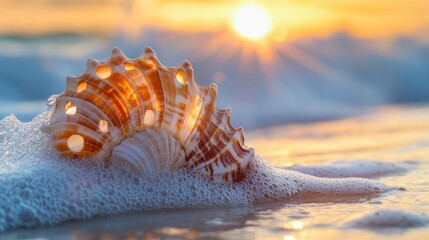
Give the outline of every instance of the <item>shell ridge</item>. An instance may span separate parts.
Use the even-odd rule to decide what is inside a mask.
[[[175,136],[177,136],[177,132],[175,128],[178,119],[178,115],[176,110],[177,96],[179,95],[176,91],[176,87],[174,81],[171,81],[171,77],[168,76],[172,73],[167,72],[165,75],[161,75],[161,79],[160,84],[163,90],[169,94],[165,94],[162,108],[163,108],[162,118],[161,127],[165,129],[169,132]]]
[[[112,83],[109,79],[113,76],[109,76],[106,80],[107,83],[111,83],[111,88],[114,89],[117,94],[118,95],[114,94],[112,96],[118,97],[121,101],[117,101],[119,110],[124,113],[124,117],[128,123],[129,127],[133,126],[133,118],[132,118],[130,110],[132,109],[130,103],[129,98],[126,97],[126,89],[123,87],[119,87],[118,84]],[[123,81],[126,82],[128,81]]]
[[[113,86],[114,85],[109,82],[101,82],[100,80],[92,79],[96,81],[94,81],[83,81],[88,84],[87,90],[89,91],[93,89],[97,90],[97,92],[96,96],[101,96],[99,95],[113,97],[109,102],[107,99],[101,99],[102,103],[100,103],[100,107],[94,103],[90,101],[88,101],[92,94],[88,93],[86,94],[89,96],[84,98],[87,103],[92,105],[101,111],[101,107],[107,107],[113,112],[115,112],[116,108],[112,105],[115,105],[120,106],[120,100],[124,100],[122,97],[122,99],[117,97],[119,94],[118,90],[113,87]],[[109,88],[114,90],[117,94],[113,94],[104,90],[106,84]],[[70,91],[73,92],[73,96],[69,96],[74,98],[75,99],[80,99],[75,96],[78,96],[74,91]],[[80,96],[86,96],[85,91],[79,95]],[[99,83],[103,83],[101,84],[96,84],[93,82],[97,81]],[[115,104],[112,104],[112,100],[113,102]],[[119,120],[118,116],[117,119]]]
[[[199,114],[200,117],[202,113],[204,117],[202,119],[198,117],[198,121],[195,126],[201,125],[201,123],[199,122],[205,122],[209,120],[211,115],[209,114],[213,111],[213,107],[216,105],[217,89],[216,87],[212,88],[211,87],[207,88],[207,93],[204,88],[199,87],[198,90],[200,98],[204,99],[205,100],[202,104],[201,110]],[[198,137],[202,137],[198,134],[195,134],[194,130],[196,129],[194,127],[190,133],[189,133],[187,138],[183,140],[185,144],[190,144],[194,141],[198,142],[199,141]]]
[[[216,129],[216,130],[228,135],[228,139],[237,139],[237,142],[231,141],[226,145],[230,147],[223,148],[218,154],[221,159],[222,167],[220,167],[215,170],[212,168],[205,168],[209,164],[204,164],[202,160],[196,162],[192,162],[193,166],[200,170],[207,172],[211,175],[216,174],[221,174],[226,173],[230,171],[240,171],[248,165],[248,162],[253,155],[253,149],[250,150],[242,148],[243,143],[239,141],[244,139],[242,130],[235,128],[230,124],[230,120],[231,112],[230,108],[222,109],[218,109],[216,106],[215,111],[217,113],[212,115],[214,116],[218,115],[221,121],[220,126],[224,126],[224,128],[220,128]],[[238,146],[243,152],[248,152],[247,155],[242,156],[238,155],[238,151],[229,151],[230,149],[234,149],[234,144]],[[232,162],[225,163],[225,153],[228,152],[234,156],[226,159]],[[237,135],[241,137],[237,138]],[[225,176],[227,179],[229,177]],[[216,133],[213,134],[216,135]]]
[[[148,172],[155,172],[155,169],[159,169],[158,166],[158,164],[156,160],[158,160],[156,149],[154,149],[154,145],[153,141],[149,141],[149,136],[153,134],[151,134],[145,138],[141,138],[139,137],[142,143],[144,142],[145,144],[145,146],[149,147],[148,152],[147,150],[148,158],[149,159],[153,159],[154,166],[150,164],[146,161],[144,162]]]
[[[94,112],[92,111],[97,111],[98,114],[102,115],[107,118],[108,118],[107,114],[106,114],[96,105],[95,105],[92,103],[82,99],[77,98],[70,96],[63,96],[61,97],[63,98],[56,103],[62,105],[60,106],[64,106],[67,105],[62,103],[72,102],[72,103],[81,105],[82,104],[89,105],[88,107],[91,109],[87,110],[86,111],[84,107],[83,110],[81,108],[77,108],[76,113],[77,114],[78,114],[83,111]],[[56,116],[61,117],[70,117],[64,112],[63,114],[59,115],[56,115],[51,119],[56,120]],[[107,102],[104,103],[107,104]]]
[[[57,117],[54,122],[62,122],[62,120],[74,120],[81,125],[83,125],[87,127],[93,131],[98,133],[101,137],[106,138],[106,139],[110,137],[110,133],[101,133],[99,129],[99,122],[95,122],[95,117],[92,116],[97,116],[97,114],[92,111],[91,111],[79,109],[80,110],[73,115],[69,116],[65,114]]]
[[[134,90],[129,92],[131,93],[127,95],[128,91],[121,91],[121,95],[127,100],[123,101],[128,103],[128,107],[124,108],[128,110],[128,114],[130,121],[131,126],[133,127],[139,125],[140,121],[140,117],[143,113],[142,108],[140,105],[141,99],[137,96],[139,95],[135,94],[136,90],[135,86],[133,83],[136,81],[127,81],[126,77],[120,74],[118,74],[123,81],[128,87],[128,88]],[[130,107],[134,104],[137,105],[134,107]]]
[[[75,114],[70,116],[65,113],[53,116],[52,120],[52,124],[54,124],[62,121],[63,120],[78,118],[80,116],[81,116],[87,119],[90,119],[90,122],[93,123],[94,129],[98,129],[98,123],[97,123],[89,116],[99,115],[97,114],[103,115],[104,119],[109,120],[109,123],[113,125],[111,122],[109,117],[105,115],[103,111],[102,111],[95,105],[91,103],[77,98],[69,97],[64,97],[64,100],[82,104],[86,104],[89,108],[77,109],[76,113]],[[84,115],[81,113],[89,113],[88,115]],[[57,104],[63,105],[59,102]],[[114,130],[113,133],[115,132]]]
[[[149,72],[145,72],[144,74],[147,81],[148,88],[150,92],[154,91],[154,94],[151,94],[151,101],[152,102],[148,103],[147,110],[151,110],[154,111],[155,115],[155,119],[157,119],[154,126],[158,126],[159,120],[159,115],[160,117],[159,111],[163,111],[163,106],[160,105],[158,110],[157,107],[157,103],[163,101],[164,99],[159,97],[162,95],[158,88],[156,88],[160,85],[157,82],[161,81],[161,76],[160,76],[158,71],[153,71]],[[157,81],[152,81],[153,78],[157,79],[155,80]]]
[[[202,142],[206,142],[205,139],[210,139],[212,142],[215,138],[210,137],[213,136],[222,136],[222,133],[227,133],[224,129],[220,128],[208,127],[201,131],[202,134],[200,135],[198,139],[194,139],[194,141],[202,143]],[[213,109],[214,113],[212,114],[208,114],[207,113],[208,119],[204,119],[204,121],[208,121],[210,125],[217,126],[223,126],[225,125],[221,123],[224,121],[224,115],[225,111],[221,111],[216,107],[211,108]],[[215,147],[219,144],[220,138],[218,138],[211,146],[209,145],[205,145],[199,148],[200,154],[195,155],[191,155],[189,161],[191,165],[194,165],[202,163],[205,160],[200,157],[201,153],[203,153],[209,150],[208,148],[211,147]],[[214,132],[207,132],[212,129],[215,129]],[[200,159],[200,162],[198,162],[198,159]],[[211,153],[214,154],[214,152]]]
[[[219,155],[222,166],[214,170],[210,163],[205,159],[199,156],[204,154],[195,155],[190,159],[188,164],[195,168],[199,171],[207,174],[211,176],[214,174],[224,174],[230,171],[241,171],[241,168],[247,167],[248,162],[253,154],[250,150],[248,156],[243,159],[234,151],[230,151],[234,147],[224,147],[220,152],[212,149],[211,151],[215,151]],[[215,133],[212,134],[217,136],[219,132],[227,135],[227,138],[231,139],[237,134],[239,135],[241,132],[237,129],[231,128],[231,124],[222,124],[230,121],[230,117],[231,111],[227,109],[223,110],[219,110],[218,108],[214,108],[217,114],[213,114],[212,116],[220,116],[220,126],[224,126],[224,128],[217,128]],[[231,152],[235,158],[228,158],[229,162],[225,163],[225,152]],[[202,149],[198,149],[202,152],[210,151],[208,146],[207,145]],[[219,144],[214,144],[211,146],[216,146]],[[235,159],[241,159],[241,162]],[[230,145],[234,144],[233,140]],[[220,138],[219,141],[223,142]],[[216,149],[216,147],[213,148]],[[228,177],[225,178],[228,179]]]
[[[136,102],[138,106],[136,107],[137,113],[132,113],[136,119],[135,124],[134,122],[134,127],[138,131],[142,129],[138,128],[138,127],[144,120],[144,112],[145,108],[144,106],[146,103],[145,96],[137,93],[141,92],[140,91],[140,88],[145,87],[143,88],[148,88],[148,87],[143,74],[138,70],[140,69],[135,69],[131,70],[126,70],[124,73],[125,80],[130,78],[133,80],[128,82],[133,91],[133,97],[138,100]],[[130,61],[134,63],[134,60],[128,60]]]
[[[142,123],[144,123],[145,111],[153,108],[152,104],[150,103],[152,96],[149,94],[151,87],[149,84],[149,81],[147,81],[148,78],[146,74],[137,69],[136,70],[132,70],[132,71],[136,71],[140,77],[140,79],[135,80],[135,83],[138,83],[135,94],[141,99],[141,102],[139,103],[141,115],[140,113],[140,119],[139,123]],[[142,131],[142,130],[147,127],[143,124],[142,125],[141,127],[135,126],[134,127],[136,131]]]
[[[126,162],[128,162],[133,165],[136,169],[140,170],[144,170],[143,169],[141,161],[138,161],[137,158],[138,158],[136,153],[131,149],[129,150],[131,151],[126,151],[125,147],[121,146],[117,146],[112,154],[112,157],[117,159],[119,160],[126,161],[122,159],[127,159]],[[124,157],[122,156],[127,156],[129,157]]]
[[[87,71],[82,75],[80,77],[88,79],[88,81],[97,82],[102,83],[108,86],[113,91],[109,91],[106,95],[110,97],[110,101],[108,101],[106,106],[111,105],[117,111],[123,113],[120,115],[125,117],[130,124],[131,120],[130,112],[127,110],[130,109],[130,104],[128,100],[125,96],[126,90],[121,89],[118,84],[111,80],[113,72],[109,77],[103,78],[100,77],[95,74],[96,69],[87,69]],[[99,65],[103,65],[111,67],[108,61],[103,62]],[[94,84],[95,88],[103,89],[98,87],[98,86]],[[113,98],[113,103],[112,101]]]
[[[135,140],[136,140],[136,143],[138,139],[140,142],[135,144],[133,147],[134,150],[140,154],[140,159],[157,159],[157,153],[153,148],[153,144],[152,142],[148,142],[146,138],[142,138],[139,134]],[[148,172],[154,172],[157,167],[157,166],[150,165],[148,161],[140,161],[141,165],[144,166],[145,171]],[[140,143],[144,143],[149,144],[150,148],[148,151],[142,151],[144,150],[136,144],[140,144]],[[153,162],[156,164],[156,161]]]
[[[154,154],[154,159],[160,160],[164,160],[163,158],[163,154],[164,152],[159,151],[159,149],[162,149],[162,144],[160,140],[164,137],[163,136],[164,132],[159,133],[159,136],[157,137],[154,131],[151,131],[151,136],[150,138],[148,137],[147,139],[154,139],[156,141],[151,141],[152,144],[150,144],[152,150]],[[154,161],[154,163],[155,169],[163,170],[164,170],[163,167],[162,161]],[[167,161],[170,159],[164,159]]]
[[[93,109],[91,110],[98,109],[101,111],[109,111],[106,114],[112,113],[109,115],[116,119],[116,123],[122,123],[116,127],[123,128],[123,122],[118,115],[113,113],[119,112],[123,115],[128,116],[126,111],[123,110],[127,108],[120,102],[125,100],[113,86],[112,84],[108,83],[106,84],[118,94],[106,94],[106,96],[110,96],[110,101],[106,99],[101,98],[96,104],[90,100],[97,98],[98,94],[96,95],[89,93],[82,93],[79,95],[82,99],[78,98],[75,92],[70,90],[66,94],[62,95],[60,100],[58,103],[63,99],[67,101],[74,102],[79,102],[79,105],[88,106],[88,105]],[[96,85],[93,87],[102,90],[103,92],[102,88],[101,88]],[[107,115],[105,119],[109,118]],[[76,109],[79,111],[80,108]],[[90,82],[90,87],[92,84]]]
[[[153,154],[152,151],[143,151],[143,149],[139,148],[137,139],[142,141],[142,143],[146,143],[144,139],[140,139],[137,135],[137,138],[131,138],[124,142],[125,146],[122,149],[124,152],[131,151],[135,157],[135,161],[138,165],[141,170],[144,171],[148,172],[153,171],[153,170],[149,164],[148,165],[146,161],[141,161],[141,159],[145,159],[145,156],[148,160],[149,159],[153,158]],[[126,158],[122,159],[125,161],[129,161],[130,160]],[[124,144],[120,144],[119,146],[123,145]]]
[[[90,133],[85,136],[88,136],[96,140],[103,140],[101,139],[102,137],[101,136],[91,129],[85,126],[80,125],[76,123],[67,123],[62,122],[49,126],[46,127],[48,128],[44,128],[49,132],[54,131],[64,132],[64,130],[72,131],[78,133],[78,132],[83,130],[88,132]],[[56,128],[60,127],[63,129],[58,129]]]

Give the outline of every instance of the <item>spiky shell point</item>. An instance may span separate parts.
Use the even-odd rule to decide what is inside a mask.
[[[81,76],[67,78],[66,90],[58,96],[55,108],[49,125],[41,129],[51,135],[56,149],[64,156],[69,157],[100,159],[107,162],[116,161],[126,161],[145,174],[160,173],[180,167],[194,168],[199,173],[216,181],[229,182],[242,180],[250,159],[254,156],[254,150],[244,145],[243,128],[233,128],[230,123],[231,109],[220,110],[216,107],[217,87],[214,83],[206,87],[199,86],[194,82],[192,66],[187,60],[175,67],[166,67],[161,64],[151,48],[145,48],[141,56],[135,59],[128,59],[118,48],[114,48],[109,59],[105,61],[88,60],[86,71]]]

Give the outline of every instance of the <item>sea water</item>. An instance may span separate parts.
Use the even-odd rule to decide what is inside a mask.
[[[328,122],[282,126],[258,130],[246,134],[246,144],[254,148],[258,155],[251,163],[244,181],[234,184],[214,183],[197,175],[192,169],[180,169],[161,176],[143,176],[119,165],[107,168],[102,163],[61,158],[53,147],[48,136],[40,132],[40,127],[49,123],[50,111],[42,113],[31,122],[23,123],[12,115],[0,121],[0,235],[1,239],[30,237],[59,239],[78,238],[108,238],[112,239],[135,238],[217,238],[262,239],[352,239],[356,238],[415,239],[425,239],[429,234],[429,194],[428,190],[429,182],[428,158],[429,154],[429,107],[391,108],[379,110],[369,115]]]

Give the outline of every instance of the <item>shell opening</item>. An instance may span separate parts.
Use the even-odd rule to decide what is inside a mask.
[[[126,62],[125,61],[124,66],[126,71],[134,70],[136,68],[132,63]]]
[[[107,133],[108,131],[108,124],[106,120],[100,120],[99,123],[99,128],[102,132]]]
[[[87,88],[87,84],[86,82],[82,82],[78,84],[77,89],[77,93],[80,93],[86,90]]]
[[[186,77],[185,73],[182,70],[178,70],[176,74],[176,79],[179,83],[184,84],[185,84],[187,80]]]
[[[77,153],[81,151],[83,149],[84,145],[84,140],[82,136],[75,134],[73,135],[72,135],[68,138],[67,143],[68,148],[73,152]]]
[[[72,115],[76,114],[77,110],[76,106],[71,102],[70,101],[66,103],[65,106],[65,113],[68,115]]]
[[[155,116],[154,111],[150,110],[146,110],[144,117],[144,124],[147,126],[153,126],[155,121]]]
[[[103,65],[98,67],[97,67],[96,71],[96,75],[101,78],[105,79],[109,77],[111,74],[111,68],[109,66]]]

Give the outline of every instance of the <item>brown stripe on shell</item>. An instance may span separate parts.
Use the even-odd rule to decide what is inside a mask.
[[[77,101],[82,101],[87,102],[81,107],[84,108],[88,107],[88,104],[94,105],[109,116],[113,124],[118,128],[123,130],[123,132],[128,132],[130,125],[130,119],[128,111],[129,104],[125,104],[126,100],[121,94],[119,90],[115,88],[113,84],[107,81],[102,81],[94,78],[90,76],[85,76],[87,84],[87,88],[84,92],[76,93],[75,89],[70,89],[71,87],[67,86],[67,91],[59,98],[59,102],[60,100],[65,99],[72,102]],[[80,111],[81,106],[77,106],[77,111]],[[98,87],[98,86],[104,84],[104,89],[103,86]]]

